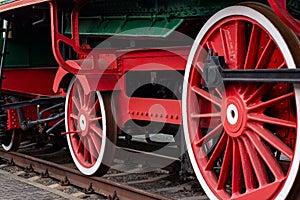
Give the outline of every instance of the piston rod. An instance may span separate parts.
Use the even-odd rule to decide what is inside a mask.
[[[224,60],[224,56],[218,56],[217,54],[213,56],[209,55],[207,59],[204,64],[203,77],[208,88],[214,88],[218,87],[225,82],[252,82],[273,83],[283,83],[300,84],[300,68],[290,69],[228,69]]]

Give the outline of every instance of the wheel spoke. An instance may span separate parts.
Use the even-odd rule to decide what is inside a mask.
[[[255,64],[257,61],[257,57],[258,57],[257,53],[258,53],[257,49],[259,49],[259,39],[261,34],[261,30],[257,25],[253,24],[253,25],[250,37],[249,45],[246,58],[245,61],[244,69],[254,69],[255,65]]]
[[[77,98],[74,96],[72,98],[72,102],[73,102],[77,110],[78,111],[79,111],[81,107],[79,102]]]
[[[213,96],[206,91],[194,86],[193,85],[192,90],[195,92],[200,96],[216,105],[219,107],[221,107],[221,99],[217,98],[218,97]]]
[[[212,169],[214,165],[217,160],[218,159],[220,158],[226,146],[228,138],[227,134],[223,133],[223,136],[222,134],[221,138],[216,146],[214,150],[205,167],[205,170],[212,170]]]
[[[207,48],[205,49],[214,49],[212,41],[207,41],[205,44],[205,45]]]
[[[95,99],[95,97],[94,92],[93,94],[92,92],[87,95],[88,96],[85,102],[85,105],[84,106],[88,108],[91,108]]]
[[[84,97],[84,93],[85,92],[81,91],[81,87],[79,86],[75,89],[77,89],[77,93],[81,107],[85,106],[84,105],[84,99],[83,99]]]
[[[241,94],[244,94],[245,96],[246,97],[251,96],[256,89],[257,84],[255,83],[250,83],[246,85],[241,84],[237,87],[239,87],[239,91],[237,91]]]
[[[271,145],[282,153],[291,160],[292,160],[293,156],[293,150],[289,147],[282,141],[276,136],[268,130],[258,125],[253,123],[249,123],[248,127],[252,130],[262,138],[269,144]]]
[[[97,117],[89,119],[91,122],[99,121],[102,120],[102,117]]]
[[[223,127],[223,126],[224,125],[220,124],[212,130],[210,131],[203,137],[198,141],[195,141],[195,143],[197,146],[201,146],[204,142],[208,141],[218,136],[222,133]]]
[[[243,173],[246,190],[250,190],[254,188],[255,186],[255,179],[253,175],[253,172],[248,153],[246,150],[244,145],[242,141],[238,140],[237,140],[241,158],[242,170]]]
[[[74,131],[62,132],[61,131],[61,135],[71,135],[80,133],[80,130],[76,130],[76,128]]]
[[[77,154],[80,154],[83,150],[84,147],[82,139],[80,138],[78,143]]]
[[[229,55],[230,53],[228,48],[228,44],[230,44],[234,43],[232,41],[228,41],[231,43],[228,43],[227,38],[229,37],[227,36],[229,33],[229,31],[223,28],[220,28],[220,33],[219,33],[221,37],[222,45],[224,53],[225,60],[228,62],[230,62],[230,55]]]
[[[250,114],[249,113],[248,118],[253,121],[261,122],[269,124],[277,125],[285,127],[293,128],[296,129],[297,127],[296,123],[286,120],[270,117],[263,114]]]
[[[214,91],[218,94],[221,99],[222,95],[222,94],[219,88],[215,88]]]
[[[238,69],[242,69],[244,65],[246,52],[245,28],[245,23],[241,21],[235,21],[234,23],[229,26],[224,27],[220,29],[220,34],[222,42],[223,52],[225,56],[226,63],[230,65],[230,66]]]
[[[101,139],[103,136],[103,130],[99,128],[99,127],[95,125],[91,125],[91,127],[90,127],[94,132],[95,134],[96,132],[97,136],[99,136]]]
[[[235,21],[235,31],[234,29],[235,35],[235,43],[234,41],[235,47],[235,52],[236,54],[235,63],[238,69],[243,69],[245,61],[246,52],[247,52],[246,42],[245,31],[246,33],[245,26],[245,22],[241,21]]]
[[[83,141],[84,147],[84,156],[83,154],[84,160],[85,162],[89,162],[91,157],[88,147],[87,141],[85,137]]]
[[[240,151],[238,145],[238,144],[236,140],[233,140],[233,150],[232,167],[232,194],[239,194],[241,191],[242,178],[241,163]]]
[[[226,183],[229,176],[231,167],[232,153],[232,142],[230,137],[228,137],[227,142],[226,149],[224,154],[224,158],[222,164],[221,170],[217,186],[218,191],[219,190],[224,189],[225,191],[226,187]]]
[[[70,117],[76,120],[78,120],[78,116],[73,113],[72,114],[71,112]]]
[[[90,115],[93,111],[97,112],[96,111],[100,106],[99,99],[97,99],[94,104],[93,104],[88,112]]]
[[[91,164],[95,164],[97,160],[97,157],[94,157],[98,155],[95,154],[93,155],[91,155]]]
[[[264,161],[269,168],[273,174],[276,180],[280,180],[285,177],[284,176],[283,172],[278,162],[271,151],[259,137],[254,133],[250,131],[247,134],[247,135],[251,141],[252,142],[262,158],[264,159]]]
[[[97,152],[97,157],[99,153],[100,153],[101,143],[101,138],[97,137],[97,134],[95,133],[91,133],[90,135],[92,139],[93,143],[94,146]]]
[[[270,37],[268,41],[268,42],[261,55],[260,56],[260,57],[255,68],[256,69],[260,69],[267,68],[268,64],[269,63],[276,46],[274,42]]]
[[[197,62],[195,66],[195,67],[200,74],[203,75],[203,66],[202,68],[200,62]]]
[[[97,154],[99,153],[97,153],[95,148],[94,145],[93,141],[92,141],[90,136],[86,136],[87,143],[88,147],[88,151],[90,152],[90,159],[92,163],[92,164],[96,162]]]
[[[288,100],[294,97],[294,93],[293,92],[289,92],[291,93],[288,93],[284,95],[280,96],[270,100],[263,102],[260,103],[251,107],[249,107],[249,110],[262,109],[264,110],[267,109],[267,108],[275,105],[282,101],[287,100]]]
[[[245,146],[251,162],[257,179],[260,186],[263,186],[267,184],[268,182],[268,180],[267,173],[262,161],[253,145],[247,137],[243,137],[242,139]]]
[[[278,69],[287,68],[287,64],[283,61],[278,67]]]
[[[255,89],[257,88],[252,88],[251,92],[253,93],[251,94],[250,94],[248,99],[246,100],[249,102],[255,102],[260,101],[262,97],[267,93],[265,92],[268,92],[272,86],[274,85],[270,84],[264,83],[266,84],[262,84],[259,88]]]

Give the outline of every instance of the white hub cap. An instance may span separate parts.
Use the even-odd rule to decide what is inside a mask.
[[[237,123],[238,119],[238,112],[237,108],[234,104],[230,104],[227,109],[226,113],[228,122],[232,125],[235,125]]]
[[[80,121],[79,125],[80,123],[80,128],[82,131],[86,130],[87,122],[86,121],[86,117],[83,115],[81,115],[80,117]]]

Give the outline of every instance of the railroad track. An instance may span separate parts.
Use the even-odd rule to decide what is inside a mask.
[[[49,176],[62,181],[67,181],[71,184],[75,185],[82,188],[86,188],[86,190],[92,190],[99,194],[103,194],[109,196],[116,196],[120,199],[129,200],[138,199],[151,200],[158,199],[165,200],[169,200],[170,198],[155,194],[123,184],[100,177],[88,176],[83,175],[78,171],[74,169],[61,165],[23,154],[16,152],[6,152],[1,149],[0,151],[1,157],[18,166],[25,168],[30,168],[36,172],[43,174],[48,174]]]
[[[137,199],[180,199],[184,200],[207,199],[197,181],[194,177],[187,180],[181,180],[177,174],[174,174],[174,170],[178,170],[178,166],[179,160],[171,156],[164,156],[155,154],[150,152],[144,152],[137,150],[126,148],[118,147],[116,151],[116,158],[113,166],[104,177],[86,176],[80,173],[75,167],[65,148],[58,151],[53,151],[47,149],[41,150],[34,148],[28,148],[24,147],[17,152],[7,152],[0,149],[0,157],[15,165],[26,169],[29,171],[34,171],[44,176],[54,178],[64,185],[73,185],[80,188],[87,193],[95,193],[107,197],[103,199],[110,199],[114,200],[119,199],[128,199],[132,200]],[[140,159],[131,160],[121,153],[125,151],[129,151],[143,157],[147,156],[147,163],[133,162]],[[156,164],[158,160],[167,163],[173,162],[178,163],[163,169],[158,169],[159,166]]]

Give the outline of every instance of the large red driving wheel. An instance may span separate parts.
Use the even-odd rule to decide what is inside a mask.
[[[298,39],[267,7],[259,4],[245,4],[226,8],[217,13],[204,25],[196,39],[191,51],[186,68],[182,102],[184,131],[190,157],[194,170],[201,185],[210,199],[284,199],[290,194],[298,191],[295,187],[299,165],[300,144],[298,138],[299,132],[297,128],[299,108],[299,86],[291,84],[281,83],[225,82],[222,87],[207,89],[203,77],[204,65],[208,58],[208,54],[215,55],[221,62],[223,56],[228,69],[273,69],[294,68],[300,64],[299,56],[295,56],[300,50]]]
[[[114,146],[116,142],[116,130],[117,132],[116,124],[113,117],[111,106],[111,95],[108,93],[103,93],[92,91],[85,95],[82,85],[75,77],[71,82],[67,93],[66,100],[65,118],[68,144],[73,160],[77,167],[83,174],[90,175],[94,174],[101,175],[105,174],[108,169],[108,166],[114,154]]]

